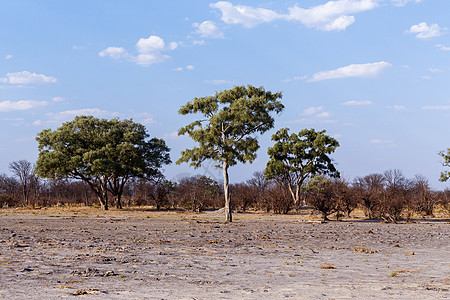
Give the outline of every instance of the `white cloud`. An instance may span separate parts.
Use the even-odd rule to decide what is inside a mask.
[[[405,106],[397,105],[392,105],[394,106],[389,106],[386,108],[394,110],[395,111],[403,111],[407,109]]]
[[[5,112],[18,111],[27,110],[35,108],[44,106],[48,104],[46,101],[27,100],[13,101],[8,100],[0,102],[0,112]]]
[[[170,42],[167,46],[163,39],[158,36],[152,35],[147,38],[140,38],[136,44],[137,55],[132,55],[125,49],[121,47],[109,47],[99,53],[99,57],[109,57],[116,60],[120,60],[122,59],[133,62],[139,65],[146,66],[153,64],[160,63],[169,59],[170,59],[170,56],[160,53],[163,51],[170,51],[175,49],[178,47],[178,43],[174,42]]]
[[[228,24],[240,24],[245,27],[250,28],[262,23],[270,22],[275,20],[281,18],[281,16],[275,12],[271,10],[262,8],[255,8],[248,6],[237,5],[235,6],[227,1],[219,1],[219,2],[210,4],[210,7],[215,8],[221,10],[222,15],[221,19]]]
[[[205,80],[204,82],[208,84],[218,85],[229,84],[232,82],[228,80]]]
[[[437,24],[433,24],[429,25],[425,22],[421,22],[421,23],[411,26],[408,32],[412,34],[416,34],[416,38],[423,39],[427,39],[440,36],[442,34],[440,26]]]
[[[312,7],[305,9],[296,5],[288,9],[289,14],[281,14],[269,9],[238,5],[234,5],[227,1],[221,1],[209,5],[213,8],[218,8],[222,14],[221,19],[228,24],[240,24],[245,27],[250,28],[260,24],[270,22],[281,19],[291,21],[298,21],[308,27],[326,31],[337,30],[345,30],[347,27],[355,22],[355,17],[350,14],[355,14],[364,11],[373,9],[378,6],[378,0],[337,0],[333,1],[329,1],[325,4]]]
[[[205,21],[201,23],[194,23],[192,26],[197,30],[194,32],[204,38],[224,38],[224,34],[223,33],[217,26],[214,22],[210,21]]]
[[[149,125],[157,123],[156,122],[153,114],[145,112],[141,113],[140,113],[133,115],[133,119],[135,119],[140,123],[145,125]]]
[[[304,110],[300,115],[307,116],[315,115],[321,112],[323,112],[324,108],[323,106],[318,106],[320,107],[311,107]]]
[[[353,24],[355,20],[354,16],[350,15],[364,11],[373,9],[378,6],[377,1],[373,0],[339,0],[335,1],[330,1],[322,5],[320,5],[306,9],[295,6],[289,9],[289,14],[286,18],[290,20],[294,20],[299,21],[306,26],[315,28],[326,31],[336,30],[340,31],[346,29],[349,25]]]
[[[421,108],[424,110],[450,110],[450,105],[446,105],[442,106],[425,106]]]
[[[319,107],[310,107],[306,109],[301,113],[299,115],[303,117],[303,118],[296,120],[290,121],[287,123],[294,123],[292,124],[303,123],[333,123],[336,121],[331,119],[331,118],[333,114],[325,110],[326,109],[322,106],[317,106]]]
[[[130,55],[124,48],[120,47],[109,47],[99,53],[99,56],[102,57],[109,57],[117,60],[125,58],[130,58]]]
[[[370,101],[361,101],[352,100],[342,103],[341,104],[341,105],[348,106],[360,106],[369,105],[373,103]]]
[[[53,97],[52,100],[54,102],[62,102],[66,100],[62,97]]]
[[[391,0],[391,1],[394,5],[395,6],[402,7],[409,3],[410,2],[419,3],[423,0]]]
[[[445,51],[450,51],[450,47],[445,46],[441,44],[437,44],[436,47],[440,48],[440,50]]]
[[[427,80],[431,80],[432,78],[432,77],[427,75],[423,75],[422,77],[421,75],[421,78]]]
[[[437,68],[429,68],[429,71],[433,73],[438,73],[443,72],[441,69]]]
[[[205,41],[203,40],[194,40],[193,43],[193,45],[204,45],[205,43]]]
[[[56,78],[42,74],[32,73],[28,71],[20,71],[22,72],[8,73],[7,73],[5,77],[0,77],[0,82],[12,84],[42,84],[53,83],[57,82]]]
[[[12,59],[10,58],[14,58],[12,57],[14,56],[9,54],[4,57],[6,60]]]
[[[184,67],[178,67],[173,70],[180,72],[186,70],[190,70],[188,71],[194,70],[194,66],[192,65],[188,65],[183,68]]]
[[[158,36],[154,36],[152,35],[146,39],[142,38],[136,43],[136,48],[139,53],[148,53],[157,52],[163,50],[165,46],[165,43],[163,39]]]
[[[362,64],[354,64],[336,69],[336,70],[325,71],[319,72],[313,75],[313,78],[308,80],[310,82],[333,79],[347,78],[352,77],[373,77],[379,74],[386,68],[390,67],[392,65],[387,62],[381,61],[381,62]]]
[[[87,109],[69,110],[56,113],[48,113],[47,115],[51,120],[56,121],[61,121],[70,120],[74,118],[75,116],[86,115],[91,115],[96,117],[105,118],[114,117],[118,116],[118,113],[112,112],[107,111],[96,108],[85,108]]]

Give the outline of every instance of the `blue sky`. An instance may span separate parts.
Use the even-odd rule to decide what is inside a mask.
[[[7,164],[18,159],[36,160],[38,151],[34,136],[44,128],[55,128],[81,114],[107,118],[131,118],[146,125],[151,136],[164,138],[171,149],[172,161],[178,160],[180,151],[193,145],[189,138],[176,136],[177,130],[193,120],[194,116],[178,116],[178,109],[194,97],[201,97],[238,85],[264,86],[266,90],[283,92],[284,112],[276,118],[276,128],[260,137],[261,148],[256,161],[250,165],[237,165],[230,170],[231,182],[249,179],[254,171],[263,170],[267,161],[267,148],[272,145],[270,138],[276,129],[287,127],[297,132],[304,128],[324,129],[342,144],[333,156],[339,170],[348,179],[390,169],[401,169],[409,179],[418,174],[425,175],[436,189],[449,186],[438,182],[439,174],[443,169],[438,152],[450,147],[450,5],[448,0],[354,0],[244,1],[119,1],[83,0],[49,1],[1,0],[0,5],[0,150],[0,173],[9,173]],[[168,179],[195,173],[206,174],[221,180],[220,171],[214,169],[211,162],[195,171],[185,164],[164,167]]]

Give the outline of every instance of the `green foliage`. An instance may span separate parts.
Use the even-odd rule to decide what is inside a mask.
[[[443,152],[440,152],[439,155],[444,159],[443,166],[450,167],[450,148],[448,148],[447,151],[447,153]],[[450,177],[450,171],[442,171],[440,177],[440,181],[444,182],[448,180]]]
[[[139,177],[148,179],[162,176],[160,169],[163,164],[170,163],[169,149],[163,140],[155,138],[148,140],[148,135],[144,126],[131,120],[105,119],[98,119],[91,116],[77,116],[74,120],[63,124],[54,131],[47,129],[40,132],[37,136],[39,154],[35,171],[41,177],[53,179],[71,178],[80,179],[86,182],[93,188],[102,204],[107,206],[107,202],[103,203],[106,199],[108,186],[111,193],[120,199],[125,182],[132,177]]]
[[[282,97],[281,92],[275,93],[267,92],[261,87],[257,88],[250,85],[246,86],[236,86],[229,90],[218,92],[213,96],[195,98],[179,109],[180,115],[193,114],[201,114],[202,118],[180,129],[178,135],[188,134],[199,146],[183,151],[178,163],[190,161],[190,165],[196,168],[200,167],[203,161],[211,159],[221,163],[225,162],[229,167],[240,162],[252,162],[256,157],[256,152],[259,147],[257,139],[253,134],[257,133],[261,134],[274,127],[274,120],[269,113],[273,112],[280,113],[284,107],[277,99]]]
[[[311,176],[322,174],[326,174],[335,177],[339,177],[339,173],[333,164],[331,159],[328,155],[334,152],[339,145],[338,141],[331,137],[325,134],[325,130],[316,132],[314,129],[303,129],[297,134],[293,133],[289,135],[289,128],[284,128],[277,131],[271,138],[275,142],[274,146],[268,149],[270,159],[266,166],[265,174],[268,179],[277,179],[287,184],[295,203],[298,204],[299,198],[299,190],[305,179]]]

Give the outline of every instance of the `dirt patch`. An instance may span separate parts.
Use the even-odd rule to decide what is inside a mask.
[[[0,298],[13,299],[52,299],[72,297],[103,299],[267,299],[293,298],[298,299],[384,298],[421,299],[450,299],[450,227],[448,222],[436,220],[404,224],[387,224],[379,222],[357,221],[330,222],[322,224],[297,216],[279,216],[264,214],[236,214],[234,223],[223,223],[221,214],[212,213],[192,214],[144,212],[54,211],[24,212],[0,211]]]

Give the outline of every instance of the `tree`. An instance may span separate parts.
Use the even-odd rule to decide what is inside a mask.
[[[160,176],[160,167],[164,164],[170,163],[169,149],[163,140],[154,138],[148,140],[148,135],[144,126],[131,120],[125,120],[121,121],[117,119],[108,120],[95,118],[91,116],[77,116],[73,121],[67,122],[54,131],[46,129],[37,134],[36,140],[39,144],[39,154],[36,167],[38,176],[53,179],[71,178],[86,181],[95,193],[103,209],[108,210],[108,191],[112,193],[120,205],[120,199],[125,184],[130,178],[139,177],[150,179],[155,176]]]
[[[297,134],[288,135],[289,128],[284,128],[277,131],[271,138],[275,142],[274,146],[268,149],[268,153],[270,159],[266,166],[265,174],[268,179],[276,179],[280,180],[286,184],[296,207],[299,206],[300,189],[304,181],[309,177],[322,174],[327,174],[333,177],[339,177],[339,173],[333,164],[331,159],[328,155],[334,152],[339,145],[338,141],[331,137],[325,134],[325,130],[316,132],[314,129],[303,129]]]
[[[210,178],[203,175],[195,175],[197,176],[186,177],[181,179],[176,187],[178,194],[183,206],[197,212],[200,212],[206,208],[219,193],[219,187],[218,183],[214,180]]]
[[[443,151],[438,154],[444,159],[443,166],[450,167],[450,148],[448,148],[446,153]],[[448,180],[450,177],[450,171],[443,171],[441,172],[440,181],[444,182]]]
[[[384,172],[384,183],[385,187],[384,192],[379,205],[379,213],[381,218],[388,222],[397,222],[403,210],[407,205],[409,201],[409,195],[410,183],[404,176],[400,170],[397,169]]]
[[[33,174],[33,168],[31,163],[25,160],[21,160],[17,161],[13,161],[13,162],[9,164],[9,168],[13,174],[17,177],[22,187],[22,193],[25,205],[29,205],[29,190],[30,186],[31,178]]]
[[[431,189],[428,179],[421,175],[416,175],[413,180],[412,185],[412,203],[414,211],[419,213],[423,213],[428,216],[433,216],[433,212],[436,205],[438,204],[439,200],[437,196]]]
[[[350,217],[351,212],[356,208],[358,204],[358,200],[356,196],[355,189],[349,185],[345,179],[339,178],[332,180],[332,188],[338,204],[338,209],[339,211],[337,217],[340,216],[339,212],[343,211],[347,217]]]
[[[333,184],[330,179],[320,175],[313,177],[309,179],[307,184],[303,188],[306,193],[308,202],[313,208],[322,213],[323,221],[327,221],[329,215],[338,210],[338,203],[336,199],[335,194],[333,190]]]
[[[218,163],[215,167],[221,167],[223,172],[226,221],[232,222],[229,188],[228,168],[239,163],[254,162],[259,145],[255,134],[262,134],[274,127],[274,119],[269,113],[273,112],[280,113],[284,107],[277,99],[282,97],[281,92],[273,93],[266,91],[261,87],[257,88],[250,85],[246,86],[236,86],[229,90],[218,92],[214,95],[200,98],[195,98],[180,108],[179,114],[183,115],[192,114],[202,114],[202,118],[180,129],[178,135],[188,134],[199,146],[182,151],[181,157],[176,164],[190,161],[190,165],[198,169],[205,160],[210,159]]]
[[[383,175],[378,173],[374,173],[363,177],[356,177],[354,185],[359,195],[360,195],[362,204],[366,209],[366,214],[369,219],[373,219],[377,207],[380,203],[383,196],[384,188],[384,181],[385,179]]]
[[[175,183],[171,182],[170,180],[162,179],[158,181],[153,185],[153,190],[151,196],[151,198],[154,202],[157,210],[159,211],[164,204],[165,206],[168,202],[168,197],[170,193],[174,191],[175,187]]]

